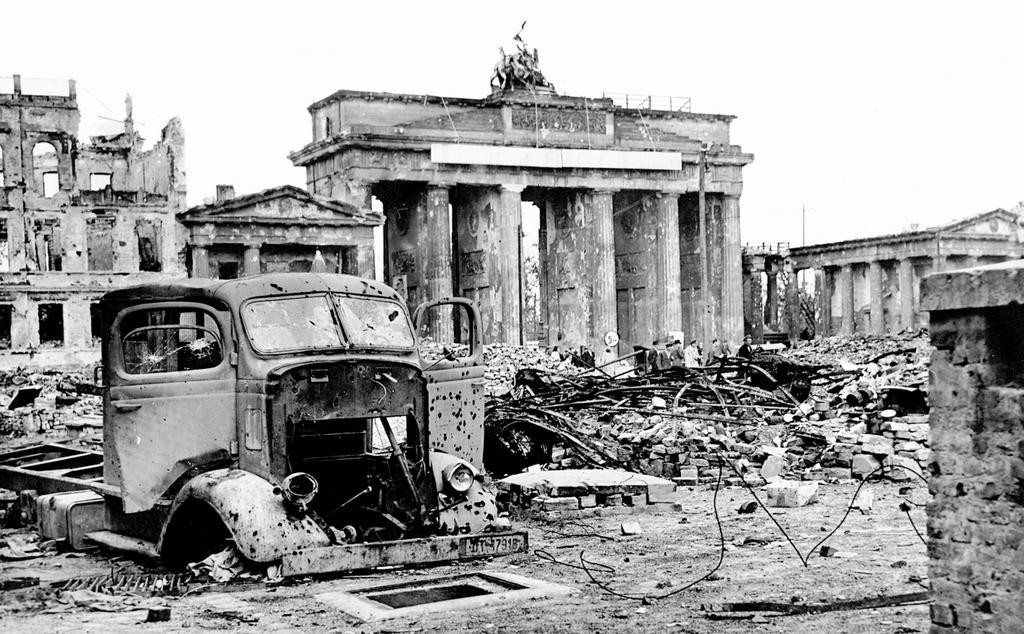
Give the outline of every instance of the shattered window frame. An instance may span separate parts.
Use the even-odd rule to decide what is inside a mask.
[[[238,308],[239,315],[243,331],[253,351],[260,355],[273,356],[293,354],[318,354],[345,349],[348,347],[341,329],[338,316],[327,293],[319,293],[291,294],[285,295],[256,297],[245,301]],[[258,341],[253,335],[254,328],[246,311],[254,304],[307,299],[315,299],[320,298],[325,304],[331,319],[331,326],[337,341],[335,345],[319,347],[311,347],[305,346],[286,348],[277,348],[267,349],[260,346]]]
[[[134,305],[118,312],[111,327],[111,338],[107,348],[112,358],[113,371],[120,379],[129,383],[159,383],[180,381],[183,376],[192,379],[214,378],[222,375],[228,366],[228,359],[233,348],[231,340],[224,336],[230,327],[210,306],[201,303],[169,301]],[[131,315],[142,312],[165,311],[170,310],[186,311],[203,314],[203,324],[187,323],[165,324],[152,324],[142,328],[156,328],[163,326],[177,329],[186,328],[211,330],[217,339],[220,350],[220,359],[216,365],[204,368],[148,373],[132,373],[127,366],[123,348],[123,338],[140,328],[133,328],[129,333],[123,333],[122,326]]]
[[[391,300],[350,293],[336,293],[331,293],[335,309],[338,313],[339,321],[346,341],[350,346],[362,349],[412,351],[416,346],[416,337],[411,320],[406,310],[397,302]],[[353,312],[349,305],[340,303],[344,299],[350,299],[357,303],[372,303],[386,305],[392,307],[399,316],[404,316],[403,322],[405,326],[405,332],[407,336],[408,344],[388,345],[375,344],[357,340],[349,330],[347,317],[349,313]],[[367,324],[365,320],[360,319],[360,323]],[[354,313],[352,316],[359,319]]]

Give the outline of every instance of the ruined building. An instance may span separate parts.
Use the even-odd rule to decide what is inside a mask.
[[[928,315],[920,309],[919,287],[921,279],[932,273],[965,268],[1024,257],[1024,237],[1018,213],[997,209],[931,228],[883,236],[781,249],[747,248],[744,252],[744,299],[747,330],[760,342],[765,331],[780,331],[797,320],[783,318],[783,314],[800,315],[814,321],[813,334],[824,336],[835,334],[882,334],[927,327]],[[796,293],[797,285],[786,283],[802,271],[814,277],[815,305]]]
[[[175,213],[185,207],[184,139],[180,120],[172,119],[162,131],[161,139],[149,150],[143,150],[143,141],[134,129],[130,97],[127,101],[123,133],[94,137],[86,144],[78,139],[80,117],[74,80],[68,82],[65,95],[33,94],[23,91],[19,75],[0,82],[0,349],[0,365],[57,365],[90,362],[98,357],[99,322],[95,308],[98,297],[111,288],[183,275]]]
[[[178,213],[179,220],[188,230],[187,238],[189,271],[192,277],[228,279],[263,273],[320,271],[374,278],[373,229],[383,223],[383,218],[372,211],[312,194],[295,186],[284,186],[236,197],[232,186],[219,185],[215,201]]]
[[[539,214],[540,315],[545,342],[565,348],[586,345],[601,354],[625,353],[674,331],[699,338],[721,336],[737,343],[743,331],[739,221],[742,168],[753,159],[730,141],[730,115],[690,113],[688,100],[624,97],[599,99],[558,95],[536,68],[536,53],[505,55],[495,72],[491,95],[481,99],[341,90],[311,105],[312,142],[290,156],[295,165],[305,167],[309,191],[367,209],[378,198],[385,215],[385,281],[406,291],[412,306],[425,299],[454,294],[475,299],[481,306],[488,341],[518,343],[523,340],[523,208]]]

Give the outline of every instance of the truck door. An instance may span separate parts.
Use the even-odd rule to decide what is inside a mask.
[[[428,421],[431,448],[444,451],[463,459],[482,470],[483,460],[484,377],[486,366],[484,362],[482,332],[479,312],[470,300],[462,298],[450,298],[422,304],[414,312],[413,321],[417,331],[422,366],[427,383]]]
[[[229,361],[233,351],[229,313],[193,302],[162,302],[129,307],[116,314],[105,343],[106,376],[109,387],[104,417],[106,447],[105,480],[121,488],[125,513],[149,510],[178,478],[197,463],[237,453],[234,398],[235,368]]]

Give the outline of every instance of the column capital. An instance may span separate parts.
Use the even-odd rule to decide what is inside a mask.
[[[606,188],[590,188],[590,193],[595,194],[609,195],[613,195],[621,190],[616,189]]]
[[[444,190],[446,191],[450,189],[454,186],[454,183],[444,182],[427,182],[427,190]]]
[[[672,198],[677,199],[682,195],[678,192],[662,191],[654,191],[653,196],[657,199],[668,198]]]
[[[516,193],[521,194],[526,187],[526,185],[520,184],[501,184],[500,188],[502,192]]]

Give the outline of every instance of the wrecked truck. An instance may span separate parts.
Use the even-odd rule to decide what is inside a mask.
[[[288,273],[229,280],[186,280],[137,286],[108,292],[99,303],[103,320],[102,361],[96,377],[103,396],[103,457],[58,445],[42,445],[0,455],[0,488],[39,491],[40,526],[58,525],[71,544],[95,544],[160,557],[172,565],[196,561],[232,542],[242,556],[256,563],[280,563],[283,576],[483,557],[526,551],[527,534],[510,530],[481,474],[483,443],[483,351],[480,316],[471,301],[453,298],[422,304],[412,317],[397,292],[381,283],[345,275]],[[419,354],[417,329],[436,347],[447,340],[454,345],[428,359]]]

